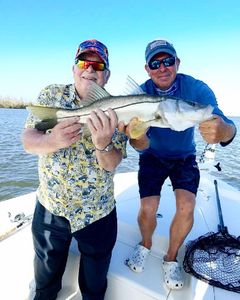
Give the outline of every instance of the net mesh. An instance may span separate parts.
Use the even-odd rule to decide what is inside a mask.
[[[185,271],[204,281],[209,283],[211,285],[219,287],[228,290],[240,293],[240,236],[237,238],[227,233],[222,233],[221,231],[216,233],[208,233],[193,241],[190,241],[187,245],[183,265]]]

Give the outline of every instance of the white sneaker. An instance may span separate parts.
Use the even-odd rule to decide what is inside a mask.
[[[36,286],[34,278],[30,283],[29,286],[29,294],[27,300],[33,300],[36,294]]]
[[[136,245],[131,255],[128,259],[125,260],[125,264],[133,271],[138,273],[143,271],[144,269],[145,263],[151,251],[152,250],[150,250],[139,244],[137,245]]]
[[[168,262],[163,260],[163,264],[162,265],[164,273],[164,279],[165,283],[169,289],[180,289],[183,287],[184,283],[182,269],[179,264],[178,262],[174,261]]]

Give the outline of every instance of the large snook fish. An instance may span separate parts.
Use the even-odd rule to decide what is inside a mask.
[[[131,138],[136,138],[142,134],[148,127],[153,126],[165,128],[171,128],[172,130],[181,131],[194,126],[204,121],[212,118],[213,107],[210,105],[202,105],[198,103],[192,102],[169,96],[151,96],[143,93],[141,94],[118,96],[112,96],[105,90],[93,82],[89,91],[88,97],[82,101],[83,106],[77,109],[65,109],[50,107],[39,106],[35,105],[26,107],[28,111],[41,120],[35,127],[39,130],[45,131],[53,127],[59,122],[67,118],[76,116],[80,117],[80,123],[85,124],[90,115],[90,112],[99,108],[107,113],[107,108],[112,108],[117,115],[119,121],[123,121],[126,126],[133,117],[137,117],[139,121],[130,133]]]

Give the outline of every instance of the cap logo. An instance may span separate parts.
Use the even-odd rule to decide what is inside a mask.
[[[154,49],[155,47],[165,45],[166,47],[167,43],[167,42],[163,40],[160,40],[156,41],[152,43],[151,42],[150,49]]]
[[[106,46],[100,42],[94,39],[95,40],[87,40],[83,42],[80,44],[76,54],[75,59],[77,59],[79,55],[80,55],[85,52],[95,52],[104,62],[107,66],[108,67],[109,67],[108,52],[108,50]]]

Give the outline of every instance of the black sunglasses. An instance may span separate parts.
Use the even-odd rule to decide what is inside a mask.
[[[174,57],[168,57],[166,58],[165,58],[161,60],[156,60],[150,61],[148,65],[151,70],[155,70],[159,68],[160,68],[162,62],[164,66],[167,67],[173,66],[175,64],[176,58]]]

